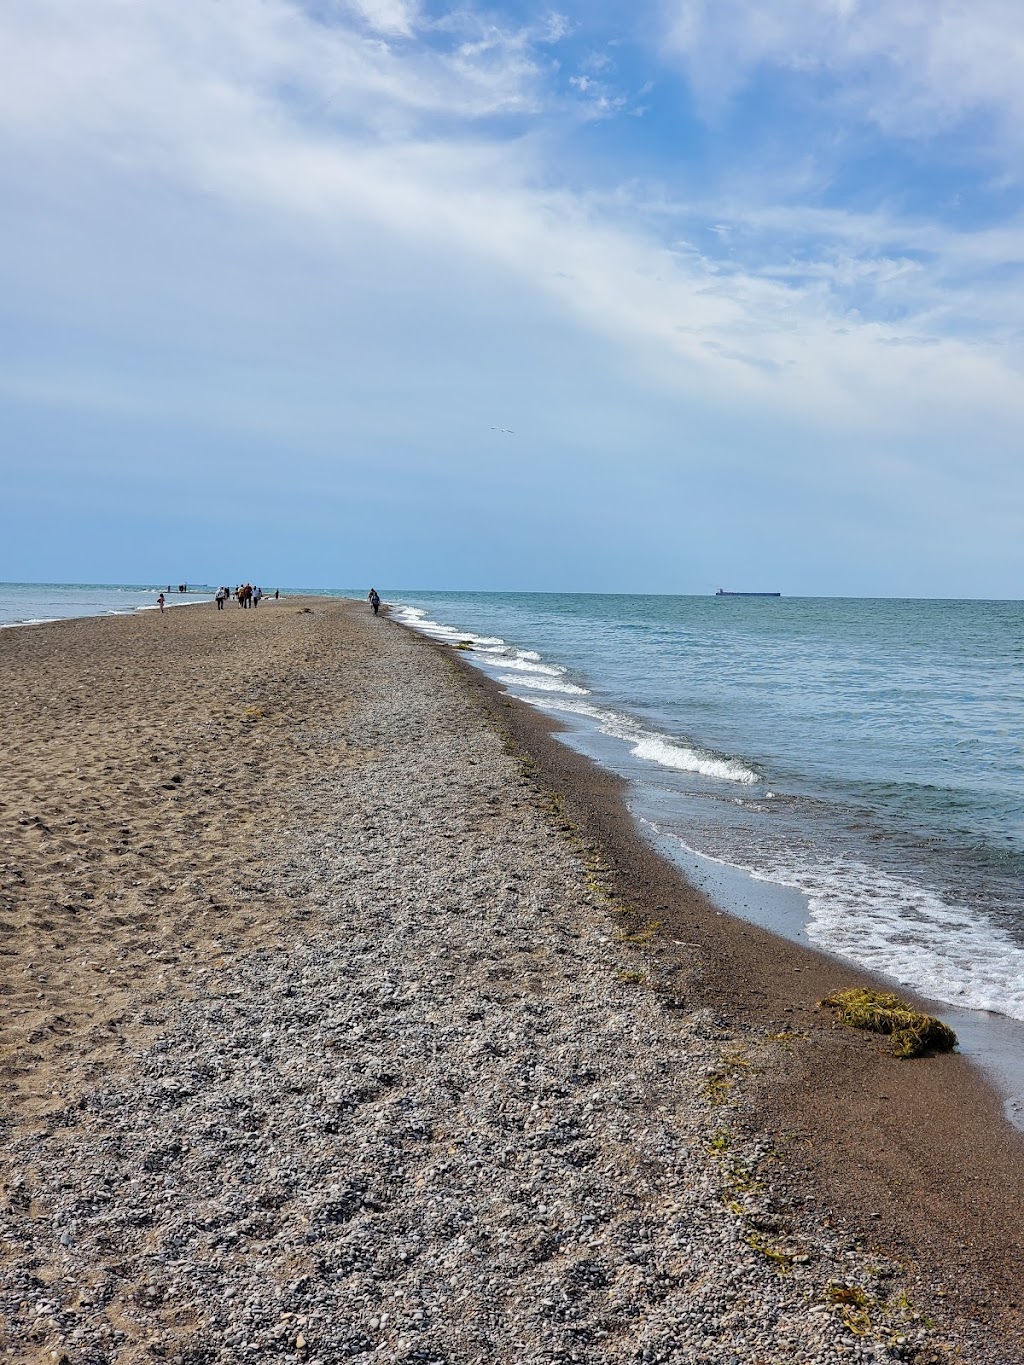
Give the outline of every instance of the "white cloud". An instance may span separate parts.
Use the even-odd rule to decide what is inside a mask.
[[[751,203],[655,206],[635,187],[608,195],[564,188],[546,157],[546,141],[529,115],[556,103],[535,46],[562,29],[553,21],[533,30],[506,28],[462,12],[448,22],[442,45],[382,41],[338,17],[327,26],[287,0],[268,0],[256,10],[243,0],[155,2],[26,0],[0,10],[0,132],[11,154],[33,153],[33,175],[92,165],[144,193],[155,184],[285,229],[291,242],[357,270],[383,269],[389,251],[409,252],[452,269],[487,270],[533,301],[538,318],[553,313],[618,347],[630,381],[860,428],[942,422],[948,414],[1013,422],[1024,416],[1016,302],[995,284],[971,293],[969,327],[961,320],[970,273],[1021,258],[1021,232],[961,234],[849,214],[750,208]],[[782,51],[797,9],[784,4],[773,20],[761,19],[738,60]],[[818,52],[831,51],[822,33],[861,22],[861,8],[817,3],[809,32]],[[700,220],[728,228],[728,254],[673,240]],[[713,11],[685,5],[679,42],[700,43]],[[482,122],[495,112],[523,118],[519,137],[488,132]],[[786,252],[797,233],[807,246],[798,260]],[[378,34],[392,11],[374,6]],[[368,239],[377,243],[377,255],[354,254]],[[748,7],[730,0],[722,6],[737,15]]]
[[[95,154],[132,139],[134,119],[141,119],[141,131],[171,133],[183,146],[207,132],[215,138],[231,123],[254,132],[262,116],[276,126],[303,123],[329,130],[332,120],[353,119],[366,130],[395,128],[406,133],[413,121],[438,116],[468,121],[505,112],[524,112],[536,106],[537,71],[527,33],[487,24],[485,33],[466,15],[457,45],[447,48],[422,45],[394,47],[340,21],[321,24],[290,0],[267,0],[255,8],[246,0],[181,0],[169,7],[152,0],[82,0],[70,9],[58,0],[16,0],[0,10],[0,123],[15,138],[47,129],[67,139],[92,134]]]
[[[797,72],[825,72],[836,81],[832,97],[846,102],[891,133],[910,136],[927,135],[977,112],[993,116],[1009,145],[1019,148],[1024,126],[1024,8],[1015,0],[825,0],[668,0],[666,7],[666,48],[683,62],[690,82],[708,108],[729,99],[757,68],[765,66]]]
[[[407,0],[345,0],[349,9],[364,20],[368,26],[376,32],[393,36],[411,37],[415,28],[418,17],[418,5]]]

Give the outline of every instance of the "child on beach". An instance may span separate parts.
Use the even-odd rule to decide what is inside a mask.
[[[162,615],[165,608],[165,600],[164,593],[160,592],[157,599],[157,604]]]

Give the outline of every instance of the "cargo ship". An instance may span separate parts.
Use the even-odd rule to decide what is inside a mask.
[[[721,597],[781,597],[781,592],[747,591],[728,591],[722,588],[718,588],[715,595]]]

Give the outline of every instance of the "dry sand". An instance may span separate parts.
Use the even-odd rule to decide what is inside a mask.
[[[716,912],[636,836],[616,783],[550,737],[542,723],[456,659],[352,603],[289,599],[248,612],[203,607],[0,631],[5,725],[0,759],[3,1144],[0,1349],[23,1361],[618,1360],[736,1361],[951,1360],[1008,1365],[1023,1358],[1019,1252],[1024,1200],[1022,1144],[977,1074],[959,1057],[897,1064],[877,1042],[835,1029],[814,1002],[853,973]]]

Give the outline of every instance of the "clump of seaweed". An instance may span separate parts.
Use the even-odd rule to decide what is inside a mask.
[[[857,988],[852,988],[832,993],[820,1003],[834,1011],[840,1024],[891,1036],[891,1052],[898,1058],[913,1058],[930,1051],[951,1052],[958,1042],[954,1031],[937,1018],[918,1011],[895,994]]]
[[[730,1101],[738,1075],[744,1070],[750,1070],[751,1063],[742,1056],[743,1048],[738,1048],[724,1054],[718,1065],[707,1072],[707,1096],[713,1104],[725,1104]]]

